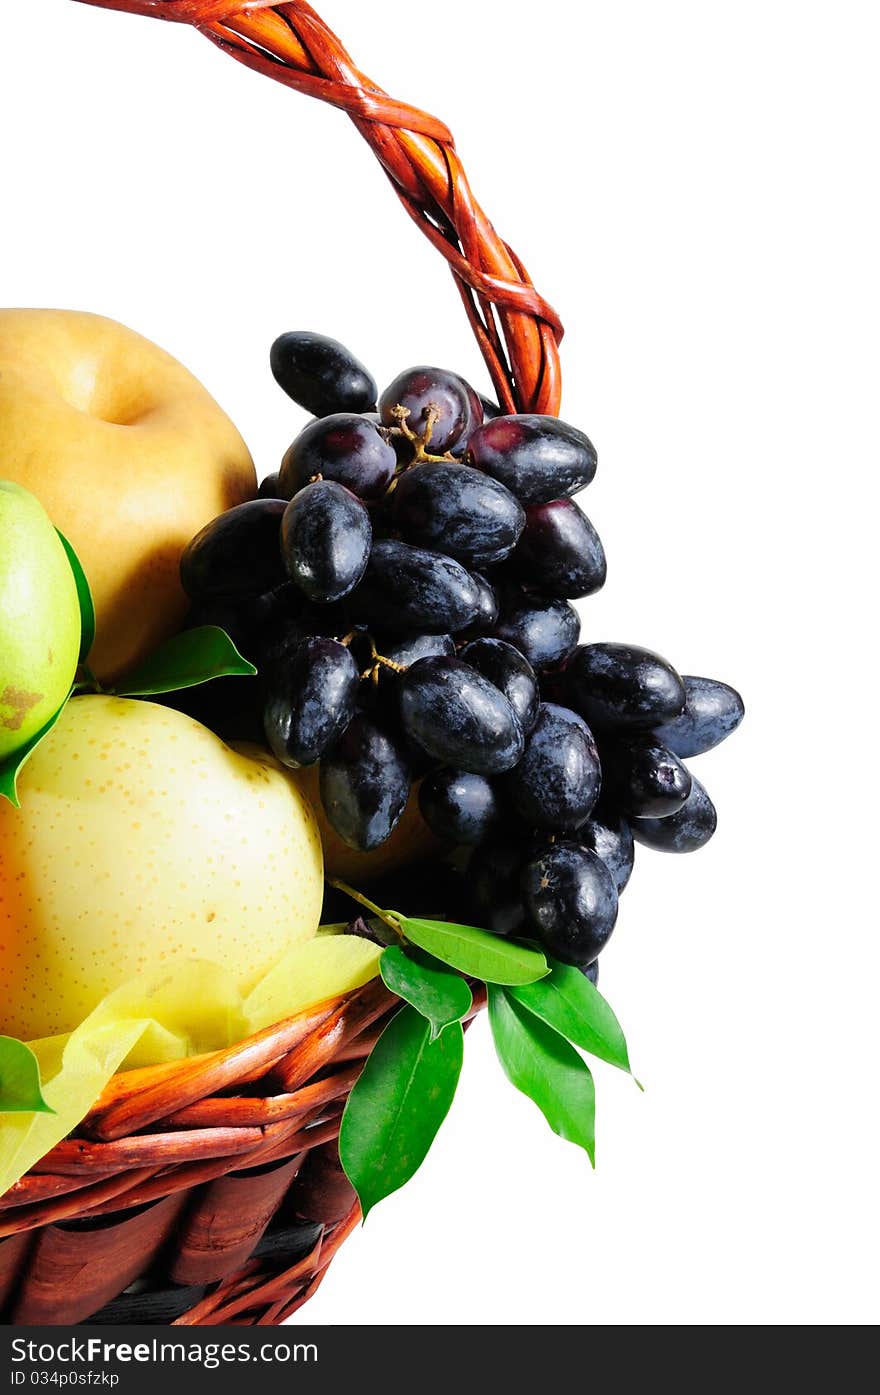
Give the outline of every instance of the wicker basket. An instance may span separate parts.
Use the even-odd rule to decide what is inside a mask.
[[[81,1322],[276,1324],[291,1314],[314,1293],[339,1246],[360,1220],[356,1197],[339,1164],[336,1142],[344,1101],[397,1000],[376,980],[356,993],[275,1025],[226,1050],[175,1063],[121,1073],[111,1081],[87,1118],[0,1199],[0,1306],[8,1323],[69,1325]],[[339,41],[304,0],[84,0],[101,7],[192,24],[230,55],[253,69],[346,111],[376,154],[408,214],[448,262],[504,410],[557,414],[560,396],[559,319],[535,290],[521,262],[495,231],[472,195],[449,131],[440,121],[392,99],[359,71]]]

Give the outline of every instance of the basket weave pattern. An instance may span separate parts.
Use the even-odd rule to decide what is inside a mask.
[[[83,1123],[0,1199],[0,1308],[11,1322],[72,1324],[106,1311],[108,1321],[175,1321],[180,1324],[277,1324],[305,1303],[320,1283],[335,1252],[360,1219],[357,1200],[339,1165],[336,1143],[344,1101],[397,1000],[376,980],[357,992],[273,1026],[222,1052],[116,1075]],[[371,146],[411,218],[448,262],[502,406],[507,411],[559,412],[561,322],[533,286],[519,258],[499,236],[473,196],[450,133],[442,122],[392,98],[360,72],[340,42],[304,0],[83,0],[101,7],[191,24],[241,63],[346,112]],[[130,1297],[114,1308],[112,1301],[141,1279],[146,1292],[170,1293],[173,1306],[159,1310]],[[477,991],[474,1012],[485,1002]]]

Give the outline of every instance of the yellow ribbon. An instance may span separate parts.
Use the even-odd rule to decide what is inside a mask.
[[[195,960],[138,977],[108,995],[72,1033],[30,1043],[39,1061],[45,1101],[55,1110],[54,1114],[0,1114],[0,1196],[85,1117],[113,1075],[120,1069],[161,1063],[224,1048],[282,1019],[363,985],[377,975],[381,947],[354,935],[320,933],[316,938],[292,947],[246,996],[242,996],[228,972],[210,961]]]

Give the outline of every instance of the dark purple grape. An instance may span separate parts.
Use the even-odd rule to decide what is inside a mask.
[[[600,590],[606,580],[606,560],[601,540],[589,520],[572,499],[559,499],[546,504],[532,505],[526,511],[525,527],[511,559],[511,566],[520,580],[546,595],[564,599],[584,598]]]
[[[409,412],[406,423],[410,431],[423,438],[427,430],[429,413],[434,409],[439,414],[431,429],[428,444],[431,453],[440,455],[455,445],[469,427],[472,410],[469,385],[459,376],[446,370],[427,366],[418,366],[403,371],[383,392],[379,400],[379,408],[382,421],[388,428],[399,424],[393,409],[401,406]]]
[[[470,642],[462,649],[459,657],[501,690],[518,717],[523,733],[527,735],[533,728],[538,714],[540,699],[537,680],[531,665],[516,648],[502,640],[482,636]]]
[[[372,531],[369,515],[361,502],[343,486],[330,480],[321,480],[306,486],[287,504],[281,527],[282,550],[289,575],[311,601],[322,604],[338,601],[357,586],[364,574],[370,554]]]
[[[431,755],[442,762],[479,774],[493,774],[512,769],[523,753],[523,733],[513,709],[498,688],[469,665],[456,658],[437,657],[422,659],[407,670],[400,683],[400,709],[402,723],[409,736]]]
[[[605,863],[612,875],[619,895],[628,883],[634,864],[634,852],[633,835],[629,825],[623,817],[600,806],[586,822],[578,829],[578,842],[593,852]]]
[[[602,764],[605,790],[610,802],[631,818],[664,818],[680,809],[687,799],[691,788],[691,777],[681,762],[671,751],[648,738],[643,741],[613,740],[602,744]]]
[[[190,629],[207,625],[217,626],[227,633],[241,654],[259,667],[265,640],[279,624],[286,622],[287,612],[278,592],[269,592],[260,596],[207,598],[194,603],[187,615],[183,628]]]
[[[378,682],[361,682],[360,708],[377,723],[394,743],[406,762],[413,783],[440,766],[443,762],[429,754],[411,737],[402,720],[400,706],[400,688],[403,675],[380,666]],[[369,656],[364,656],[362,650],[358,650],[356,657],[361,661],[362,673],[368,672],[371,666]]]
[[[300,331],[283,334],[273,343],[270,354],[270,366],[275,379],[288,396],[317,418],[325,417],[333,413],[347,412],[356,413],[371,411],[376,405],[377,386],[370,374],[348,349],[334,339],[313,332]]]
[[[410,736],[403,726],[400,719],[399,706],[396,693],[392,698],[390,708],[382,709],[381,700],[375,705],[375,710],[404,757],[409,768],[413,781],[421,780],[439,767],[443,763],[428,753],[415,741]]]
[[[409,796],[410,773],[403,755],[393,740],[365,714],[358,713],[353,718],[341,738],[322,759],[320,767],[320,791],[322,804],[331,826],[348,845],[361,851],[369,851],[385,842],[401,817]]]
[[[684,674],[685,706],[681,715],[655,727],[653,731],[654,737],[680,757],[692,757],[704,753],[718,745],[738,727],[744,715],[744,703],[738,692],[723,682]]]
[[[580,631],[580,621],[576,612],[567,602],[543,596],[521,595],[502,606],[502,614],[495,628],[495,636],[518,648],[535,670],[553,668],[565,662],[575,649]]]
[[[277,499],[282,497],[279,490],[279,476],[278,472],[273,472],[265,477],[261,482],[258,489],[258,497],[262,499]]]
[[[498,417],[483,424],[470,437],[468,455],[477,467],[500,481],[525,505],[539,504],[571,496],[590,483],[595,474],[597,459],[594,447],[582,432],[554,417],[524,414]]]
[[[476,844],[484,840],[501,819],[501,811],[494,787],[484,775],[445,767],[427,776],[420,785],[419,796],[420,808],[425,821],[434,834],[443,840],[462,845]]]
[[[211,521],[191,540],[180,558],[180,575],[184,590],[192,599],[260,595],[281,584],[286,579],[279,541],[280,526],[285,507],[284,500],[256,499],[236,506]]]
[[[555,831],[575,829],[586,821],[597,801],[601,779],[601,771],[598,752],[590,730],[582,719],[568,709],[551,704],[543,704],[539,710],[536,723],[526,742],[525,751],[520,762],[507,778],[506,788],[515,809],[528,826]]]
[[[267,663],[266,685],[267,695],[264,711],[264,730],[272,750],[279,761],[292,768],[315,764],[327,748],[339,738],[353,716],[359,685],[359,670],[349,649],[335,640],[314,636],[304,640],[289,654],[285,648]]]
[[[352,613],[365,623],[398,632],[413,631],[455,633],[471,624],[479,612],[480,596],[476,582],[460,563],[437,553],[415,548],[394,539],[383,539],[375,542],[363,580],[351,599]]]
[[[466,465],[441,462],[427,462],[410,468],[399,478],[393,498],[392,512],[395,525],[407,542],[449,554],[469,567],[477,568],[496,564],[508,556],[515,546],[525,523],[525,514],[520,504],[504,486]]]
[[[477,588],[479,601],[479,610],[476,618],[459,636],[461,640],[482,636],[493,629],[497,622],[499,614],[499,601],[495,588],[485,576],[477,572],[472,572],[471,576]]]
[[[613,643],[595,643],[577,648],[566,669],[566,694],[571,705],[595,728],[616,728],[650,729],[680,715],[685,707],[685,689],[682,679],[667,661],[657,654],[638,647]]]
[[[523,849],[517,841],[508,836],[491,838],[477,847],[469,862],[465,880],[465,893],[468,898],[474,924],[491,932],[502,935],[516,935],[524,931],[526,924],[526,913],[520,886],[520,878],[523,861]]]
[[[605,946],[614,928],[618,910],[618,898],[612,876],[605,864],[591,851],[574,843],[556,841],[528,862],[522,873],[522,889],[528,913],[542,943],[552,956],[565,963],[583,966],[593,961]]]
[[[685,853],[699,849],[707,843],[715,831],[717,823],[717,815],[713,804],[704,787],[695,777],[691,776],[691,791],[685,803],[677,812],[663,818],[635,818],[632,823],[633,835],[638,842],[657,850],[676,853]]]
[[[585,966],[579,966],[584,975],[594,986],[598,987],[599,975],[599,961],[598,958],[591,963]]]
[[[463,380],[468,393],[469,403],[469,427],[471,431],[476,429],[483,422],[485,415],[485,400],[467,380]]]
[[[482,394],[478,394],[482,410],[482,420],[492,420],[502,415],[501,408],[493,401]]]
[[[419,634],[377,642],[377,647],[382,655],[398,665],[407,668],[422,658],[441,656],[455,656],[455,643],[449,634]]]
[[[461,458],[465,455],[470,436],[483,421],[485,416],[484,405],[484,400],[469,383],[464,380],[467,391],[469,403],[468,421],[464,431],[459,439],[451,449],[451,453],[457,458]]]
[[[279,474],[279,492],[286,498],[291,498],[317,476],[343,485],[361,500],[369,502],[381,498],[386,492],[395,472],[397,461],[396,452],[374,424],[363,417],[349,413],[337,413],[309,423],[293,441],[283,458]]]

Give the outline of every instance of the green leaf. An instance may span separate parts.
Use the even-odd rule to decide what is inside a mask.
[[[479,928],[442,921],[433,921],[405,917],[393,912],[406,939],[457,970],[485,982],[506,985],[521,985],[535,981],[548,973],[548,964],[542,953],[523,944],[507,940]]]
[[[96,625],[94,604],[89,584],[81,563],[73,547],[64,535],[56,529],[65,550],[75,579],[81,617],[81,639],[79,659],[81,663],[85,662],[94,642]]]
[[[55,1114],[54,1110],[43,1099],[38,1061],[31,1049],[20,1040],[0,1035],[0,1113],[21,1112]]]
[[[463,1059],[463,1031],[459,1022],[450,1025],[432,1041],[429,1024],[413,1007],[405,1006],[393,1017],[376,1044],[346,1103],[339,1134],[339,1150],[342,1167],[357,1192],[365,1219],[374,1205],[406,1183],[421,1165],[454,1097]]]
[[[40,731],[33,736],[24,746],[13,752],[0,762],[0,796],[4,797],[17,808],[21,806],[17,790],[18,778],[23,767],[32,754],[57,723],[66,705],[66,700]]]
[[[222,676],[253,676],[258,672],[252,663],[241,656],[230,637],[219,626],[205,625],[173,636],[152,653],[134,672],[128,675],[113,690],[117,696],[151,696],[196,686]]]
[[[511,996],[526,1008],[576,1046],[630,1074],[631,1070],[624,1034],[612,1009],[593,984],[578,969],[552,960],[550,974],[539,982],[511,989]]]
[[[436,1038],[445,1027],[464,1018],[470,1009],[473,1001],[471,990],[465,980],[438,961],[416,951],[406,951],[399,946],[390,946],[383,951],[379,965],[382,978],[388,988],[411,1005],[431,1024],[431,1040]]]
[[[489,986],[489,1018],[496,1051],[503,1068],[512,1084],[537,1104],[555,1133],[583,1148],[595,1166],[595,1092],[591,1072],[574,1048],[554,1030],[532,1015],[508,991]]]

